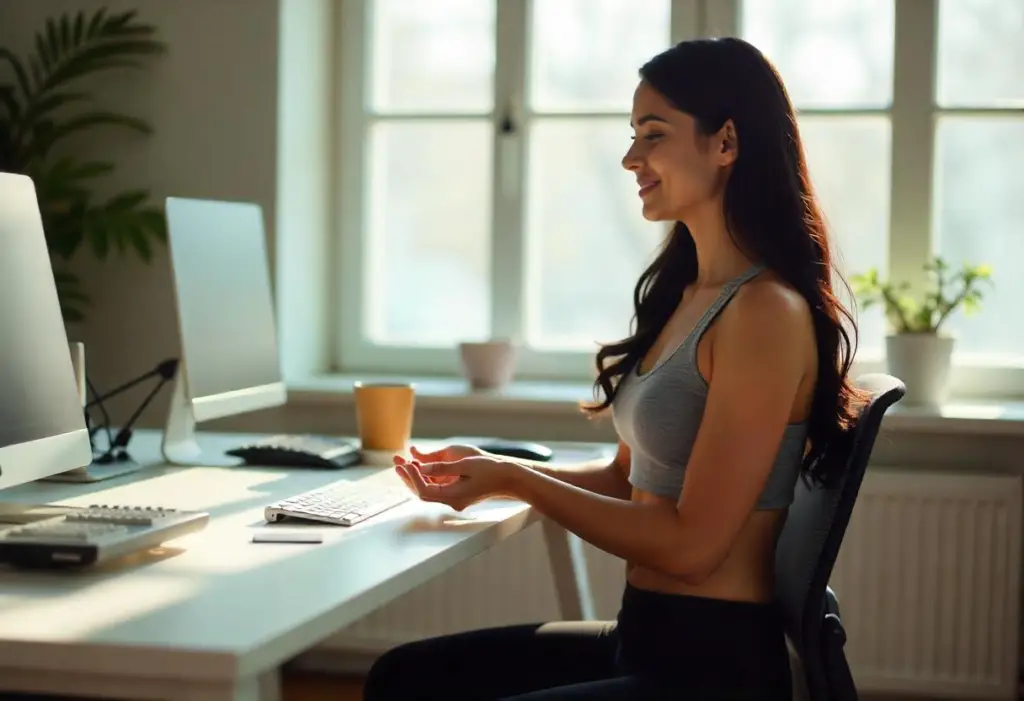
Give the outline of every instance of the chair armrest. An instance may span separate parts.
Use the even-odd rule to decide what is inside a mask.
[[[830,587],[826,587],[825,598],[825,615],[829,615],[831,614],[839,617],[840,613],[838,601],[834,591]]]

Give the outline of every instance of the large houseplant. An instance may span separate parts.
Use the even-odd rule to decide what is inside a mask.
[[[133,189],[102,198],[95,193],[102,178],[115,170],[112,161],[88,159],[75,155],[74,143],[96,128],[115,128],[147,135],[152,129],[141,119],[97,106],[88,88],[95,75],[113,70],[142,68],[148,59],[164,51],[164,45],[155,38],[156,28],[138,21],[134,11],[113,14],[103,8],[89,15],[81,11],[50,18],[34,37],[33,50],[24,58],[5,47],[0,47],[0,171],[30,175],[35,184],[65,321],[80,321],[89,300],[67,264],[84,244],[102,261],[113,251],[123,255],[132,252],[147,262],[151,257],[154,243],[166,240],[162,212],[150,204],[147,189]]]
[[[991,283],[990,266],[965,264],[955,270],[942,257],[934,257],[924,266],[928,280],[927,288],[918,295],[913,294],[910,283],[883,280],[876,268],[851,277],[852,287],[864,308],[881,304],[891,329],[886,341],[888,371],[903,380],[907,387],[906,404],[938,406],[946,400],[954,338],[945,333],[944,325],[952,313],[961,308],[969,315],[979,308],[983,295],[982,285]]]

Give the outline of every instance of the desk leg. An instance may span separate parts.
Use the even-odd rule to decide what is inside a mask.
[[[240,681],[229,698],[224,701],[281,701],[280,671],[276,668],[256,676]]]
[[[542,522],[543,531],[561,615],[563,620],[594,620],[595,614],[588,580],[586,563],[581,551],[573,549],[570,533],[550,519],[545,518]]]

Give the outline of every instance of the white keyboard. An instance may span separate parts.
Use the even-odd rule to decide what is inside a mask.
[[[0,531],[0,562],[22,567],[82,567],[99,563],[121,555],[150,549],[185,534],[203,529],[208,523],[210,514],[157,507],[95,505],[85,508],[72,508],[65,514],[8,527]]]
[[[300,494],[265,507],[265,521],[274,522],[286,518],[309,520],[344,526],[352,526],[410,500],[413,496],[393,470],[386,469],[379,473],[359,480],[346,480]]]

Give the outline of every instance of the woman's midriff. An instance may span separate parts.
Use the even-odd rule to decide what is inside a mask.
[[[774,588],[774,558],[776,541],[785,517],[785,511],[755,511],[742,529],[725,561],[711,576],[698,584],[690,584],[676,577],[645,567],[627,563],[627,581],[635,587],[664,593],[692,595],[731,600],[765,602],[772,601]],[[634,488],[631,500],[642,503],[673,503],[663,498]]]

